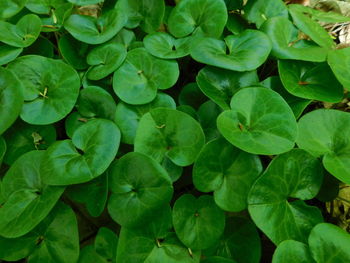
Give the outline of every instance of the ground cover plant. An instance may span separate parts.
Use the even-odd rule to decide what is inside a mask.
[[[350,88],[350,4],[344,1],[211,0],[0,0],[0,262],[59,263],[253,263],[263,262],[284,263],[348,263],[350,259]]]

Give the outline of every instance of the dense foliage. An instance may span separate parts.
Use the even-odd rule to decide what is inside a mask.
[[[254,263],[263,262],[286,263],[343,263],[350,262],[349,210],[350,206],[350,178],[350,40],[340,34],[349,31],[350,18],[335,9],[325,12],[318,1],[306,1],[310,6],[279,0],[104,0],[0,0],[0,262],[16,261],[34,263]]]

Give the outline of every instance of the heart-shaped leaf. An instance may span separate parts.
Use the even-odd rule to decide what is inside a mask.
[[[184,57],[190,54],[191,42],[192,38],[188,37],[177,39],[167,33],[162,32],[158,32],[146,36],[144,39],[144,45],[148,52],[157,57],[164,59],[174,59]]]
[[[117,0],[116,8],[120,9],[125,13],[127,17],[127,21],[126,26],[128,28],[134,28],[138,26],[146,33],[152,33],[156,31],[160,28],[164,16],[165,10],[165,4],[163,0]]]
[[[332,39],[330,34],[317,22],[313,20],[306,14],[304,14],[304,12],[303,8],[299,9],[299,5],[295,4],[293,4],[288,6],[290,15],[292,16],[295,25],[303,32],[308,36],[316,43],[320,46],[326,48],[331,48],[335,46],[335,44]]]
[[[0,135],[5,131],[14,123],[21,111],[23,103],[22,83],[18,79],[15,74],[11,73],[13,72],[2,67],[0,67],[0,102],[1,100],[0,109],[0,120],[1,118],[0,127]]]
[[[350,142],[348,139],[350,135],[350,114],[342,111],[321,109],[319,110],[313,111],[303,116],[298,123],[299,127],[299,135],[297,141],[298,147],[311,153],[315,156],[318,157],[323,155],[323,164],[327,171],[340,180],[346,183],[350,183],[350,171],[348,168],[350,164]]]
[[[268,37],[262,31],[252,30],[249,29],[238,35],[230,35],[225,38],[225,42],[214,38],[200,38],[195,42],[191,51],[191,55],[196,61],[221,68],[237,71],[250,71],[255,69],[262,65],[266,60],[271,50],[271,43]]]
[[[26,3],[26,0],[2,0],[0,3],[0,20],[6,19],[11,17],[18,13],[18,12],[22,10]]]
[[[219,139],[211,141],[205,145],[196,160],[193,169],[193,182],[195,186],[199,191],[206,192],[214,191],[214,199],[217,205],[223,210],[235,212],[243,210],[247,207],[247,196],[252,185],[262,171],[262,166],[258,157],[254,155],[244,152],[233,146],[224,139]]]
[[[308,240],[311,252],[314,258],[317,263],[323,263],[330,262],[328,263],[349,262],[350,260],[350,253],[349,249],[350,243],[350,235],[342,229],[334,225],[326,223],[322,223],[314,227],[311,232]]]
[[[185,247],[178,239],[174,233],[169,231],[172,227],[171,216],[171,211],[169,205],[157,211],[155,219],[149,223],[137,228],[131,228],[122,227],[121,229],[117,252],[116,262],[151,263],[157,262],[176,263],[199,263],[200,259],[200,251],[192,250]]]
[[[198,85],[204,94],[207,96],[213,101],[219,105],[222,109],[226,110],[230,109],[230,101],[233,95],[241,88],[251,86],[258,83],[259,81],[256,71],[244,72],[237,72],[230,70],[221,69],[207,66],[200,70],[196,78]]]
[[[51,185],[66,185],[82,183],[90,181],[103,173],[108,167],[114,159],[118,151],[120,139],[120,132],[118,128],[112,121],[101,119],[94,119],[81,126],[75,131],[71,140],[58,141],[49,147],[46,154],[45,162],[40,169],[45,175],[44,181]]]
[[[75,38],[80,41],[90,44],[100,44],[105,42],[109,40],[115,36],[124,26],[126,22],[126,15],[121,10],[117,9],[112,9],[101,16],[97,18],[77,14],[73,14],[65,21],[64,26],[67,31]]]
[[[0,41],[11,46],[23,48],[21,47],[27,47],[34,43],[38,37],[41,31],[41,21],[38,16],[33,14],[28,15],[24,16],[18,21],[16,25],[11,24],[8,22],[0,21]]]
[[[176,82],[179,76],[179,69],[176,61],[166,61],[152,56],[143,48],[137,48],[128,52],[125,62],[122,65],[114,74],[113,79],[113,88],[118,97],[125,102],[131,104],[145,104],[150,102],[155,99],[158,89],[164,90],[173,86]]]
[[[135,225],[145,220],[145,218],[151,218],[155,216],[154,211],[170,201],[173,194],[172,182],[166,171],[155,161],[149,157],[140,153],[132,152],[125,155],[111,166],[108,172],[110,181],[110,187],[112,194],[108,203],[108,209],[109,213],[116,222],[123,226],[130,226]]]
[[[286,60],[280,60],[278,63],[278,68],[281,80],[284,86],[289,93],[302,98],[331,102],[340,102],[343,97],[343,87],[337,80],[329,67],[326,63],[321,63],[317,64],[309,62]]]
[[[312,257],[310,252],[308,246],[301,242],[293,240],[287,240],[280,243],[273,254],[272,263],[298,263],[302,262],[315,263],[315,262]]]
[[[350,82],[349,78],[347,78],[348,74],[350,74],[350,48],[343,48],[345,49],[341,49],[333,50],[329,51],[327,61],[333,72],[340,83],[348,90],[350,90]]]
[[[192,249],[205,249],[210,247],[218,241],[224,230],[225,224],[225,214],[215,203],[213,198],[208,195],[201,196],[197,199],[193,196],[189,194],[183,195],[175,202],[172,215],[174,228],[177,235],[182,242],[188,247]]]
[[[219,241],[215,245],[207,250],[203,251],[203,256],[218,256],[234,260],[238,263],[259,263],[261,258],[261,243],[259,235],[257,229],[252,221],[246,218],[235,216],[227,217],[226,220],[224,233]]]
[[[4,177],[1,185],[2,189],[1,193],[4,198],[4,202],[0,207],[0,235],[4,237],[11,238],[19,237],[26,234],[39,224],[45,218],[56,203],[64,190],[64,187],[49,186],[42,182],[44,175],[40,170],[43,163],[45,152],[41,151],[32,151],[23,155],[13,164]]]
[[[263,88],[245,88],[235,94],[231,101],[231,106],[232,110],[227,110],[220,114],[217,120],[218,128],[220,132],[230,143],[239,148],[250,153],[270,155],[271,154],[279,154],[293,149],[297,134],[297,124],[293,113],[288,105],[279,94],[269,89]]]
[[[76,107],[77,107],[78,111],[83,117],[88,118],[103,118],[113,120],[115,114],[116,108],[116,104],[114,98],[105,90],[99,87],[95,86],[90,86],[81,90],[79,95]]]
[[[222,34],[227,21],[227,11],[226,6],[223,0],[181,0],[170,13],[168,20],[168,26],[169,32],[177,38],[181,38],[189,35],[213,37],[214,38],[219,38]]]
[[[139,124],[141,117],[152,109],[159,107],[170,108],[175,109],[176,105],[175,101],[169,95],[162,93],[158,93],[155,99],[151,102],[147,104],[141,105],[130,105],[123,102],[119,102],[116,109],[114,119],[115,123],[117,124],[121,131],[122,137],[122,142],[129,144],[133,144],[136,134],[137,128]]]
[[[24,103],[21,114],[21,118],[28,123],[38,125],[44,125],[56,122],[64,118],[73,108],[78,97],[80,86],[80,79],[77,73],[72,67],[61,61],[34,55],[30,55],[20,57],[10,64],[7,67],[18,76],[22,76],[21,80],[24,88]]]
[[[308,153],[300,149],[295,149],[287,153],[275,157],[261,177],[259,177],[251,189],[248,198],[248,209],[251,216],[256,225],[276,244],[289,239],[305,242],[313,226],[323,221],[320,210],[316,207],[306,205],[302,200],[308,200],[314,198],[317,194],[322,183],[323,173],[322,167],[319,161],[314,157]],[[296,201],[289,202],[289,197],[301,199]]]
[[[274,17],[269,19],[264,23],[260,29],[268,35],[272,43],[272,50],[271,55],[272,55],[280,59],[288,59],[308,61],[317,62],[322,62],[326,60],[328,50],[317,45],[313,42],[308,40],[303,39],[300,35],[298,29],[296,29],[292,22],[286,18],[282,17]]]
[[[249,1],[244,7],[244,16],[247,20],[256,24],[257,28],[261,28],[259,27],[268,19],[274,17],[283,17],[288,18],[288,10],[285,4],[282,0],[258,0],[254,1]]]
[[[143,153],[151,157],[160,162],[166,157],[179,166],[187,166],[193,163],[197,157],[198,154],[204,144],[204,134],[199,123],[187,114],[176,110],[165,108],[157,108],[151,110],[142,117],[138,126],[134,145],[135,151]]]
[[[11,261],[15,261],[23,258],[29,256],[27,261],[28,263],[61,262],[75,262],[78,260],[79,252],[79,240],[77,222],[74,212],[70,207],[60,202],[55,207],[47,217],[31,232],[21,237],[12,239],[4,238],[0,237],[0,258]]]
[[[56,131],[54,125],[42,126],[38,126],[30,125],[20,121],[18,121],[3,135],[9,147],[4,158],[4,162],[9,165],[11,165],[22,155],[27,152],[34,150],[44,150],[48,148],[56,139]]]
[[[87,73],[87,77],[92,80],[98,80],[106,77],[110,74],[114,72],[122,64],[125,59],[127,54],[127,50],[122,44],[116,43],[108,43],[101,46],[99,46],[91,50],[87,56],[87,62],[91,67]]]

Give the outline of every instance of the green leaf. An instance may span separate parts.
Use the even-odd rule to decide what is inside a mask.
[[[22,10],[25,5],[26,1],[27,0],[2,0],[0,3],[0,20],[6,19],[11,17],[13,16]]]
[[[127,263],[127,262],[140,263],[164,263],[162,262],[171,263],[199,263],[200,259],[200,251],[193,251],[185,247],[177,238],[175,234],[170,231],[172,225],[171,220],[171,212],[170,207],[165,207],[157,212],[157,216],[153,221],[148,224],[146,224],[141,227],[130,229],[122,227],[119,240],[117,252],[116,262]]]
[[[244,152],[233,146],[224,139],[218,139],[212,141],[205,145],[196,160],[193,169],[193,183],[198,190],[204,192],[214,192],[214,199],[217,205],[223,210],[235,212],[243,210],[247,207],[247,196],[252,185],[262,171],[262,166],[258,156],[257,156]]]
[[[170,33],[177,38],[181,38],[189,35],[219,38],[222,34],[227,21],[227,11],[225,3],[223,0],[181,0],[171,12],[168,21],[168,28]]]
[[[314,227],[311,232],[309,238],[309,244],[311,252],[316,262],[321,263],[331,263],[346,262],[350,261],[350,254],[349,250],[350,242],[350,235],[346,232],[340,228],[334,225],[326,223],[322,223]]]
[[[158,32],[146,36],[144,39],[144,44],[147,51],[151,54],[157,57],[164,59],[174,59],[184,57],[190,54],[191,42],[192,38],[188,37],[177,39],[167,33],[162,32]]]
[[[264,22],[270,18],[275,17],[281,17],[288,18],[288,10],[285,4],[282,0],[258,0],[254,1],[248,1],[248,2],[244,7],[244,17],[249,21],[256,24],[257,28],[261,28],[260,27]]]
[[[116,8],[121,10],[125,13],[127,17],[127,21],[126,26],[128,28],[134,28],[139,26],[144,32],[148,33],[152,33],[156,31],[160,28],[162,23],[165,10],[165,4],[163,0],[118,0],[117,5],[116,3]]]
[[[98,80],[106,77],[113,72],[118,69],[125,59],[127,54],[127,50],[122,44],[116,43],[108,43],[97,47],[91,50],[87,56],[87,62],[91,67],[87,73],[87,77],[92,80]]]
[[[28,263],[43,263],[59,261],[60,262],[77,262],[79,255],[79,240],[77,220],[75,214],[71,208],[63,203],[59,203],[56,207],[43,222],[38,228],[41,234],[36,241],[37,249],[28,257]]]
[[[49,147],[46,153],[45,162],[40,169],[45,175],[44,181],[51,185],[66,185],[82,183],[90,181],[105,172],[108,167],[114,159],[118,151],[120,139],[120,132],[118,128],[112,121],[101,119],[94,119],[81,126],[75,131],[71,140],[58,141]]]
[[[147,218],[152,218],[156,216],[154,211],[170,201],[173,194],[173,189],[171,180],[166,171],[155,161],[149,157],[140,153],[132,152],[125,155],[111,166],[108,172],[112,194],[108,203],[108,211],[112,218],[122,226],[134,226],[141,223]]]
[[[293,240],[288,240],[281,242],[278,246],[273,255],[272,263],[295,263],[306,262],[311,263],[315,262],[312,257],[310,252],[308,246],[301,242]]]
[[[326,63],[319,63],[317,64],[309,62],[286,60],[278,60],[278,69],[282,83],[288,92],[295,96],[307,99],[309,99],[335,103],[341,101],[344,95],[342,85],[338,82],[330,68]]]
[[[191,52],[192,58],[199,62],[213,66],[214,66],[235,71],[250,71],[255,69],[262,65],[266,60],[271,50],[271,43],[268,37],[263,32],[255,30],[248,29],[238,35],[231,35],[226,37],[224,41],[212,38],[199,38],[193,45]]]
[[[300,13],[304,13],[304,15],[310,15],[312,19],[321,22],[332,23],[336,23],[349,22],[350,18],[339,13],[328,10],[319,9],[308,7],[310,6],[297,5],[293,5],[292,7],[295,11]],[[330,2],[326,3],[324,4],[329,4]],[[344,10],[345,12],[345,7]]]
[[[158,107],[162,107],[174,109],[176,108],[176,104],[172,97],[166,94],[162,93],[158,93],[155,99],[151,102],[147,104],[141,105],[130,105],[123,102],[119,102],[116,108],[115,113],[114,120],[116,124],[117,124],[121,131],[122,137],[122,142],[129,144],[133,144],[136,134],[137,128],[141,119],[143,115],[150,111],[150,110]]]
[[[97,253],[105,258],[110,261],[115,258],[116,254],[117,246],[118,242],[118,238],[114,232],[108,228],[104,227],[101,227],[98,232],[95,241],[94,246]]]
[[[80,85],[80,79],[76,71],[70,66],[61,61],[34,55],[29,55],[18,58],[7,67],[18,76],[21,76],[21,81],[24,87],[24,103],[21,114],[21,118],[26,122],[36,125],[44,125],[56,122],[64,118],[73,108],[78,96]]]
[[[224,233],[221,238],[220,241],[215,244],[215,246],[205,251],[203,251],[203,255],[208,256],[214,256],[214,255],[234,260],[238,263],[259,263],[261,256],[261,243],[260,239],[259,234],[253,222],[246,218],[234,216],[232,217],[227,217],[225,227]]]
[[[272,43],[272,50],[271,55],[279,59],[289,59],[307,61],[318,62],[322,62],[326,60],[328,50],[317,45],[313,42],[300,38],[299,31],[295,27],[291,21],[286,18],[282,17],[274,17],[269,19],[264,23],[260,29],[267,34],[270,39]]]
[[[145,104],[150,102],[155,99],[158,89],[165,90],[163,89],[168,89],[175,84],[179,76],[179,69],[176,61],[168,61],[153,57],[143,48],[137,48],[128,52],[126,59],[120,68],[114,73],[113,80],[113,88],[118,97],[123,101],[130,104]]]
[[[78,263],[108,263],[109,261],[98,254],[96,252],[93,245],[87,245],[81,249]],[[111,262],[113,262],[112,260]]]
[[[91,120],[91,119],[83,117],[82,115],[75,111],[74,110],[65,120],[65,127],[66,133],[69,138],[73,138],[72,137],[74,133],[78,128],[86,123]]]
[[[13,239],[4,238],[0,237],[0,258],[11,261],[15,261],[28,256],[28,262],[30,263],[63,262],[76,262],[79,254],[79,242],[77,222],[75,215],[71,208],[62,203],[58,203],[49,215],[31,232],[21,237]]]
[[[217,128],[216,121],[217,118],[222,111],[220,107],[212,101],[210,100],[201,105],[198,110],[197,112],[198,120],[200,123],[202,127],[204,134],[205,132],[206,141],[208,141],[221,137],[220,133]]]
[[[189,82],[191,83],[187,83],[183,88],[182,86],[180,93],[178,97],[178,102],[180,106],[181,106],[185,105],[190,106],[194,109],[200,108],[198,107],[208,100],[208,97],[204,95],[204,94],[199,88],[196,82]]]
[[[54,49],[55,47],[51,41],[44,37],[41,37],[39,36],[34,43],[30,46],[24,49],[22,55],[35,55],[44,56],[49,58],[53,58],[54,56]]]
[[[228,20],[226,26],[229,31],[235,35],[238,34],[242,33],[248,26],[247,25],[247,21],[242,18],[239,14],[229,12]]]
[[[303,32],[307,35],[316,43],[320,46],[329,49],[336,46],[332,39],[330,34],[318,23],[310,18],[307,14],[304,14],[303,10],[298,9],[299,5],[295,4],[293,4],[288,6],[289,12],[293,19],[295,25]]]
[[[323,221],[320,210],[316,207],[306,205],[302,200],[309,200],[316,196],[322,183],[323,171],[320,162],[314,157],[308,153],[300,149],[295,149],[287,153],[278,156],[273,159],[264,173],[255,183],[250,191],[248,199],[248,209],[251,216],[256,225],[277,245],[285,240],[292,239],[298,241],[305,242],[313,226]],[[289,198],[297,198],[301,200],[293,201],[289,202]]]
[[[205,249],[210,247],[217,242],[224,231],[225,223],[225,214],[215,203],[213,198],[208,195],[202,195],[197,199],[193,196],[189,194],[183,195],[175,202],[172,215],[174,228],[177,235],[182,242],[188,247],[192,249]]]
[[[223,109],[226,110],[230,109],[230,101],[233,95],[241,88],[251,86],[258,83],[259,81],[256,71],[244,72],[238,72],[207,66],[200,70],[196,78],[198,85],[202,92]]]
[[[109,40],[115,36],[124,26],[126,22],[126,17],[125,13],[118,9],[113,9],[97,18],[77,14],[73,14],[65,21],[64,26],[67,31],[75,38],[79,41],[94,45],[103,43]]]
[[[118,34],[110,41],[113,42],[114,42],[122,44],[125,48],[129,49],[132,43],[133,43],[136,41],[136,37],[134,32],[130,30],[123,28],[122,30],[118,32]],[[119,1],[118,2],[119,4]]]
[[[343,48],[345,49],[341,49],[333,50],[329,51],[327,61],[333,72],[340,83],[348,90],[350,90],[350,81],[348,77],[347,77],[350,72],[350,48]]]
[[[14,123],[21,111],[23,103],[23,96],[22,91],[23,87],[21,83],[13,72],[0,66],[0,83],[1,81],[0,90],[0,102],[1,100],[0,109],[0,120],[1,118],[0,127],[0,135],[5,131]]]
[[[64,35],[59,39],[58,46],[60,53],[65,61],[76,69],[79,70],[83,70],[85,69],[89,66],[86,62],[86,58],[88,51],[88,44],[79,41],[74,38],[71,35],[68,34]]]
[[[38,16],[33,14],[28,15],[24,16],[18,21],[16,25],[14,25],[4,21],[0,21],[0,41],[11,46],[17,47],[21,48],[30,46],[38,37],[41,31],[41,21]]]
[[[54,10],[51,9],[56,9],[66,3],[66,0],[27,0],[26,7],[28,9],[32,12],[39,14],[48,14]]]
[[[27,152],[34,150],[44,150],[48,148],[56,139],[56,131],[53,125],[44,126],[40,126],[30,125],[20,121],[14,124],[4,135],[8,146],[8,150],[4,158],[4,162],[9,165],[11,165],[22,155]]]
[[[114,232],[108,228],[104,227],[101,227],[98,232],[95,239],[94,245],[90,245],[86,246],[81,250],[80,254],[79,263],[102,263],[115,262],[115,259],[117,250],[118,238]]]
[[[345,112],[335,110],[320,109],[311,112],[303,116],[298,123],[299,127],[299,135],[297,141],[298,147],[307,151],[317,157],[323,156],[323,164],[327,171],[340,180],[346,183],[350,183],[350,172],[348,168],[350,163],[350,142],[348,139],[350,135],[350,114]]]
[[[41,151],[31,151],[18,158],[8,171],[3,179],[2,186],[2,194],[4,198],[4,202],[0,207],[0,236],[11,238],[19,237],[26,234],[39,224],[48,214],[54,206],[63,192],[64,187],[48,186],[42,180],[45,175],[40,170],[43,163],[45,152]]]
[[[80,92],[76,106],[79,112],[83,117],[90,118],[102,118],[106,119],[113,120],[115,114],[116,108],[116,104],[114,98],[105,90],[99,87],[95,86],[89,86],[89,87],[82,89]]]
[[[5,44],[1,44],[0,42],[0,65],[8,64],[10,62],[16,59],[23,50],[23,48],[19,48],[10,46]]]
[[[287,91],[283,85],[281,81],[279,76],[271,76],[266,79],[260,83],[263,87],[270,88],[273,90],[277,92],[281,95],[291,108],[296,118],[299,118],[305,109],[311,102],[311,100],[304,99],[294,96]]]
[[[91,216],[96,217],[100,216],[104,210],[107,202],[108,194],[108,179],[106,174],[102,174],[102,175],[94,179],[89,182],[82,184],[73,185],[68,187],[66,192],[68,196],[76,202],[83,203]]]
[[[269,155],[274,154],[279,154],[291,150],[294,146],[297,134],[297,126],[295,118],[292,111],[288,105],[279,94],[271,90],[264,88],[245,88],[235,94],[231,101],[231,106],[232,110],[228,110],[221,113],[217,119],[218,128],[221,134],[231,143],[235,146],[249,153]]]
[[[193,163],[197,157],[198,154],[204,144],[204,134],[199,123],[187,114],[176,110],[165,108],[157,108],[151,110],[141,118],[136,134],[134,146],[135,151],[143,153],[151,157],[160,162],[166,157],[179,166],[187,166]]]

